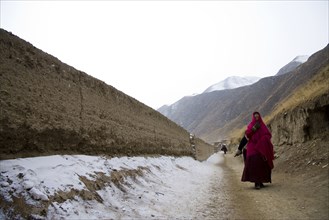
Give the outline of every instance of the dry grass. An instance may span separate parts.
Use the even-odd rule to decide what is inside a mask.
[[[289,96],[282,102],[277,105],[272,112],[272,113],[265,117],[264,120],[266,122],[270,122],[277,115],[286,111],[290,109],[293,109],[301,104],[311,100],[313,100],[317,97],[321,95],[329,92],[329,66],[327,65],[307,83],[306,84],[299,87]]]
[[[302,104],[308,101],[313,100],[317,97],[321,95],[329,92],[329,65],[320,70],[318,74],[317,74],[307,83],[298,87],[291,95],[285,98],[282,102],[278,103],[272,112],[268,115],[264,117],[264,121],[267,125],[271,120],[273,120],[277,114],[278,115],[288,110],[293,109]],[[241,127],[243,128],[236,129],[231,132],[230,139],[233,144],[239,143],[238,142],[243,135],[246,127]]]

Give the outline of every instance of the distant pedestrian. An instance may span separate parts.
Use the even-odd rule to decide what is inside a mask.
[[[246,157],[245,164],[242,176],[241,181],[245,182],[247,181],[256,183],[254,188],[259,189],[264,186],[263,183],[271,182],[271,171],[275,165],[273,165],[274,155],[273,146],[271,142],[271,134],[269,130],[263,121],[261,117],[259,112],[254,112],[252,116],[252,120],[247,127],[245,134],[247,140],[248,140],[246,153]]]
[[[221,151],[225,152],[223,153],[226,154],[227,150],[228,150],[225,144],[223,144],[221,148]]]

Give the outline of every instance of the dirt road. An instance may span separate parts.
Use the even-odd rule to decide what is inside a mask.
[[[179,158],[171,157],[132,157],[112,158],[78,155],[74,156],[60,155],[50,157],[24,158],[16,160],[0,161],[0,219],[15,219],[20,217],[24,219],[140,219],[203,219],[207,220],[240,219],[328,219],[328,171],[327,166],[308,165],[308,167],[299,169],[299,175],[288,166],[282,163],[282,158],[275,161],[275,167],[272,177],[272,183],[259,190],[254,189],[253,183],[244,183],[240,181],[243,165],[242,157],[235,158],[230,154],[215,153],[205,161],[200,162],[188,157]]]
[[[220,180],[220,175],[214,177],[212,187],[209,192],[210,198],[208,203],[203,206],[204,217],[208,219],[328,219],[328,190],[323,190],[323,186],[314,183],[314,188],[304,185],[309,182],[303,180],[303,176],[293,177],[285,173],[280,173],[273,170],[272,179],[272,184],[265,184],[265,187],[259,190],[254,189],[253,183],[244,183],[240,181],[243,168],[243,161],[241,157],[235,158],[230,154],[225,155],[222,163],[217,165],[222,170],[225,181]]]

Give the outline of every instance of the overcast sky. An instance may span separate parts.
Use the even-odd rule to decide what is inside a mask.
[[[62,61],[107,83],[155,109],[165,104],[171,104],[186,95],[203,92],[207,87],[233,75],[266,77],[276,74],[280,68],[299,55],[310,55],[325,47],[328,43],[328,1],[196,1],[47,1],[1,1],[1,28],[9,31]]]

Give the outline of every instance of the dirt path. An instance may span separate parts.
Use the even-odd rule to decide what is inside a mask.
[[[211,197],[208,204],[205,206],[208,211],[204,211],[205,215],[209,219],[298,219],[328,219],[328,195],[321,196],[321,192],[315,188],[307,188],[303,182],[303,177],[294,178],[284,173],[278,173],[274,170],[272,176],[272,183],[267,185],[263,188],[255,191],[253,183],[244,183],[240,181],[243,167],[243,161],[241,157],[235,159],[230,153],[224,156],[223,163],[219,164],[222,169],[225,181],[221,181],[218,177],[214,177],[212,187],[210,190]]]

